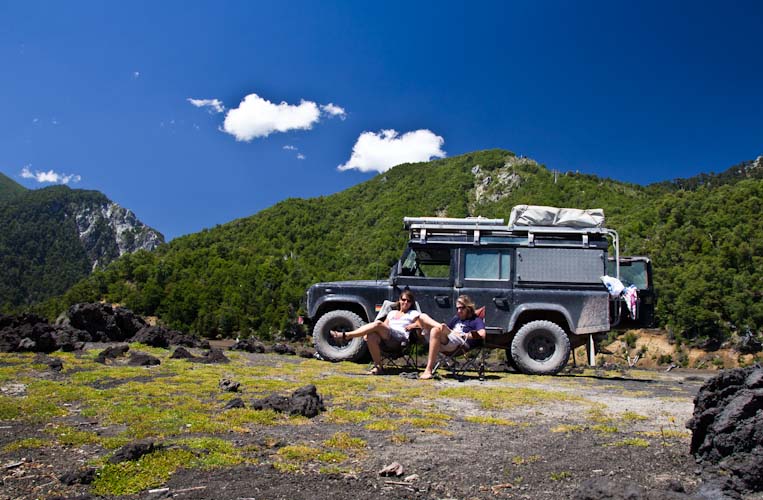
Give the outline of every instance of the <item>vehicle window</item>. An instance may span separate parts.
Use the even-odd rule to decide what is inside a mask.
[[[450,265],[451,261],[449,249],[419,249],[415,250],[411,249],[403,261],[402,270],[402,274],[408,276],[412,276],[438,278],[446,278],[450,277]]]
[[[511,260],[510,253],[506,251],[482,249],[476,250],[467,250],[465,254],[465,279],[500,280],[508,280],[510,276],[510,270]]]
[[[620,271],[621,281],[627,286],[634,285],[639,289],[643,290],[648,288],[646,263],[642,262],[633,262],[633,263],[626,265],[621,264]]]

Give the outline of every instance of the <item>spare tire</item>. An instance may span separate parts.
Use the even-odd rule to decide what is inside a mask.
[[[536,320],[522,326],[514,337],[511,347],[511,356],[518,369],[524,374],[552,375],[561,371],[568,362],[571,350],[569,338],[563,329],[554,322],[543,320]]]
[[[315,350],[323,359],[331,361],[361,361],[367,354],[367,345],[362,337],[350,339],[345,342],[333,339],[330,333],[331,330],[342,331],[352,331],[363,325],[364,321],[355,313],[345,310],[333,310],[322,315],[315,324],[313,330],[313,339]]]

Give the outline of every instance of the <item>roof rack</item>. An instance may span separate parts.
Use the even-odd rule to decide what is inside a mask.
[[[409,239],[425,245],[428,238],[436,235],[441,236],[455,235],[466,236],[476,245],[480,245],[480,237],[485,236],[527,237],[528,246],[541,246],[550,244],[548,240],[544,242],[540,241],[545,237],[551,238],[564,236],[568,236],[579,242],[579,247],[588,248],[590,244],[590,237],[594,235],[611,239],[613,246],[616,265],[616,276],[619,277],[619,235],[614,229],[600,227],[546,226],[509,226],[505,224],[504,219],[493,219],[482,217],[452,218],[430,217],[403,217],[404,228],[410,232]],[[566,240],[565,247],[570,241]]]

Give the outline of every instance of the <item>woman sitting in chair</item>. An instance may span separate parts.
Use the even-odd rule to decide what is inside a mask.
[[[420,313],[413,308],[415,304],[414,296],[409,290],[405,290],[401,294],[397,304],[397,310],[392,310],[383,321],[378,320],[364,325],[357,329],[349,332],[331,331],[332,338],[343,341],[361,336],[365,337],[374,365],[368,373],[372,375],[379,375],[383,373],[380,342],[384,341],[385,346],[401,344],[409,339],[409,326],[415,322]]]
[[[472,347],[481,339],[485,340],[486,334],[484,321],[476,315],[474,302],[466,295],[460,295],[456,303],[456,314],[447,324],[437,322],[426,314],[421,314],[413,325],[407,326],[407,329],[421,328],[429,343],[429,349],[426,370],[421,374],[420,379],[431,379],[439,352],[451,353],[460,348],[467,350]]]

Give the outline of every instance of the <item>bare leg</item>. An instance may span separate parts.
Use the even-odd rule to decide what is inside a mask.
[[[447,344],[448,340],[448,336],[451,331],[447,325],[443,324],[438,324],[430,330],[429,347],[427,366],[420,377],[422,379],[431,379],[433,376],[433,372],[441,346]]]
[[[387,338],[388,334],[388,327],[381,321],[378,320],[364,325],[355,330],[348,332],[335,331],[333,330],[330,332],[333,338],[338,340],[345,339],[350,339],[365,336],[373,332],[382,336],[382,338]]]
[[[382,371],[382,363],[380,343],[382,338],[379,334],[375,332],[371,332],[366,336],[366,340],[368,348],[374,364],[374,369],[373,367],[372,373],[376,374],[380,374]]]

